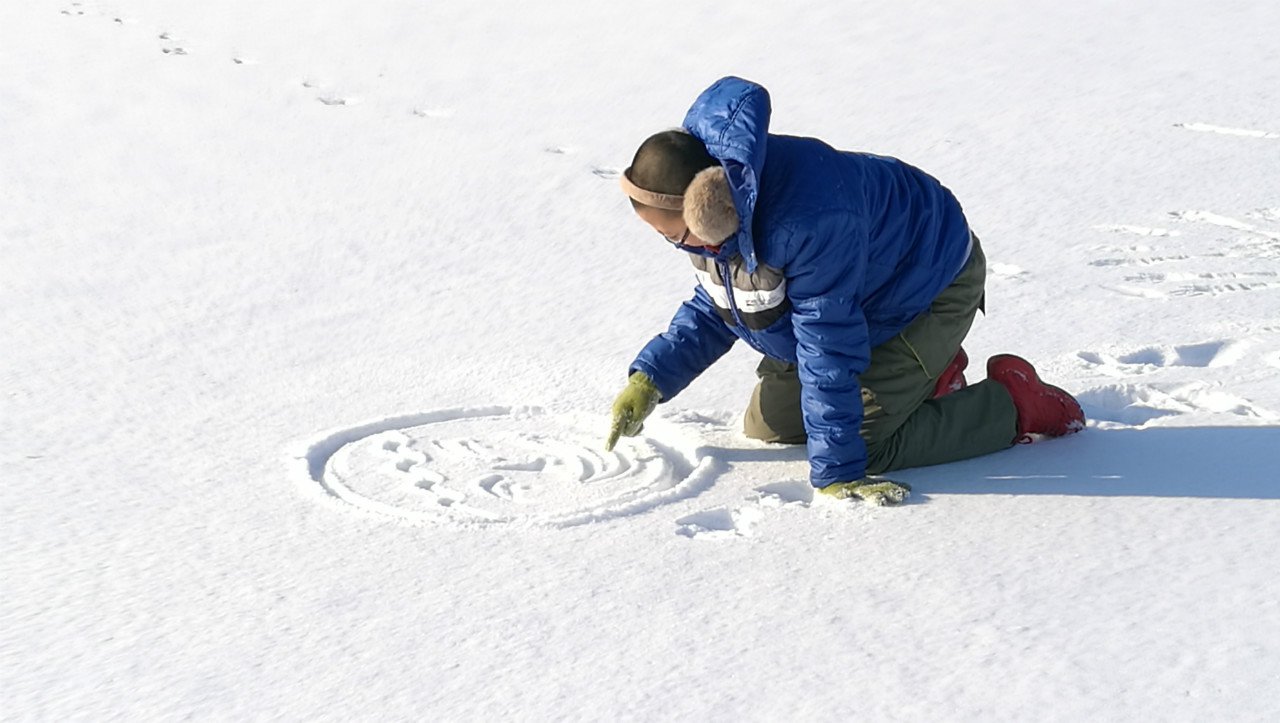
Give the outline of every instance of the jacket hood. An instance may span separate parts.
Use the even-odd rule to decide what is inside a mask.
[[[723,242],[716,256],[722,258],[741,252],[749,273],[755,270],[757,262],[752,231],[752,221],[759,192],[759,178],[765,162],[771,107],[768,91],[762,86],[741,78],[729,76],[718,80],[700,94],[686,114],[682,126],[705,144],[709,154],[721,162],[738,219],[737,230]]]

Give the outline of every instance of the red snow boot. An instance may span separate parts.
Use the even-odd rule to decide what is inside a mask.
[[[969,360],[964,350],[960,348],[949,364],[936,379],[932,398],[937,398],[951,392],[963,389],[967,384],[963,371],[967,366]]]
[[[1014,443],[1028,443],[1035,440],[1029,435],[1037,434],[1057,437],[1077,432],[1085,428],[1085,417],[1077,401],[1066,391],[1043,382],[1029,362],[1015,355],[1002,354],[989,358],[987,366],[988,378],[1001,384],[1008,390],[1017,411],[1017,434]]]

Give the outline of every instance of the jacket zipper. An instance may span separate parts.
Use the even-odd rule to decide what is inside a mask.
[[[757,352],[765,353],[761,347],[755,342],[753,334],[744,324],[735,301],[729,265],[715,261],[725,288],[731,314],[736,324],[743,332],[742,339]]]

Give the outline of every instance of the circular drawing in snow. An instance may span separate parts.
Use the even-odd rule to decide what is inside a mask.
[[[307,466],[308,484],[317,484],[329,494],[362,509],[414,522],[444,521],[468,524],[525,523],[562,527],[635,514],[672,501],[695,495],[709,485],[713,476],[711,459],[698,455],[698,440],[660,418],[648,421],[644,436],[622,439],[611,453],[602,451],[607,422],[600,417],[551,415],[536,408],[492,408],[447,410],[390,418],[331,433],[307,446],[297,457]]]

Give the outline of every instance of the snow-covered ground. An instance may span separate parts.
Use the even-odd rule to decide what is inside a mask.
[[[0,717],[9,720],[1277,720],[1280,707],[1280,8],[1273,2],[926,2],[653,3],[361,0],[120,0],[108,3],[0,2]],[[692,290],[689,265],[632,216],[615,178],[646,134],[677,124],[696,93],[724,73],[757,79],[773,91],[775,130],[901,157],[934,173],[959,196],[992,261],[987,310],[967,344],[976,380],[988,355],[1017,351],[1082,400],[1091,421],[1085,433],[951,465],[898,473],[917,490],[907,506],[879,509],[813,499],[802,451],[746,441],[738,427],[757,358],[739,347],[612,454],[602,452],[608,409],[633,355]]]

